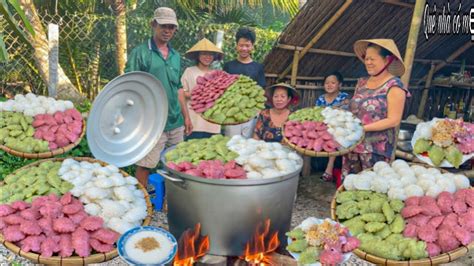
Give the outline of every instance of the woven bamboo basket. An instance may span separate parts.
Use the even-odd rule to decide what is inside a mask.
[[[391,266],[408,265],[422,266],[427,265],[437,265],[443,263],[448,263],[453,261],[467,254],[470,250],[474,249],[474,241],[467,246],[462,246],[456,249],[446,253],[441,254],[437,256],[417,260],[399,261],[383,258],[370,254],[365,252],[360,249],[356,249],[352,251],[355,254],[360,258],[375,264],[380,265],[387,265]],[[336,206],[337,208],[336,198],[337,194],[344,191],[344,186],[340,186],[337,190],[331,202],[331,218],[336,221],[338,221],[336,214]],[[449,171],[443,170],[445,169],[436,168],[445,173]],[[410,163],[410,165],[415,165],[415,163]],[[422,164],[417,164],[419,165],[426,166]]]
[[[64,147],[59,148],[52,151],[45,152],[39,153],[27,153],[14,150],[6,146],[2,145],[0,145],[0,149],[6,152],[15,156],[30,159],[41,159],[50,158],[58,155],[63,154],[69,151],[78,145],[81,141],[85,134],[86,130],[86,123],[84,119],[83,122],[83,128],[81,133],[79,137],[75,142],[68,145]]]
[[[58,256],[48,257],[44,257],[39,254],[31,252],[24,252],[17,246],[13,243],[6,241],[0,233],[0,243],[15,254],[30,260],[36,264],[59,265],[87,265],[93,263],[99,263],[108,261],[118,256],[118,252],[116,248],[108,253],[95,253],[87,257],[71,256],[73,257],[63,258]],[[153,209],[148,192],[139,182],[137,185],[142,192],[144,193],[147,207],[147,216],[143,222],[143,226],[149,225],[151,221],[153,213]],[[51,158],[49,159],[41,160],[25,166],[16,171],[36,166],[45,161],[62,161],[67,158]],[[87,161],[91,163],[99,163],[103,166],[107,165],[106,163],[95,159],[84,157],[75,157],[74,159],[78,161]],[[130,176],[125,172],[121,170],[119,171],[125,176]]]
[[[285,137],[284,132],[284,127],[282,130],[283,140],[283,142],[296,151],[301,154],[304,155],[312,157],[326,157],[341,156],[349,153],[354,150],[357,146],[363,142],[365,136],[365,132],[363,134],[359,141],[347,148],[343,149],[333,152],[327,152],[323,151],[317,152],[315,151],[302,148],[292,143]]]

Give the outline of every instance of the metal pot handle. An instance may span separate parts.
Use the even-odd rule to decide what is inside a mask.
[[[166,172],[162,170],[158,170],[157,172],[165,178],[174,183],[176,183],[185,188],[186,184],[184,179],[173,177],[172,177]]]

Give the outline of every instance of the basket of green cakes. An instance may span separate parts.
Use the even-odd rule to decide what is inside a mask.
[[[384,162],[377,162],[372,169],[368,169],[358,174],[347,175],[344,181],[344,185],[339,188],[331,204],[331,214],[333,219],[340,222],[349,229],[351,233],[361,241],[360,247],[352,252],[359,257],[373,263],[387,265],[430,265],[450,262],[466,254],[474,245],[472,234],[474,230],[474,192],[471,188],[467,177],[450,173],[436,168],[430,168],[417,164],[409,164],[402,160],[396,160],[391,164]]]

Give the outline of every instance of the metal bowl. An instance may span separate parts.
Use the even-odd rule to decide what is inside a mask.
[[[411,140],[411,139],[413,136],[413,131],[405,129],[401,129],[399,130],[398,139],[401,140],[406,141]]]
[[[407,152],[411,152],[412,150],[412,148],[411,141],[398,141],[397,143],[397,147],[401,150]]]

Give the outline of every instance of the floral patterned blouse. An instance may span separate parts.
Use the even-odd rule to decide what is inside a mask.
[[[371,124],[382,119],[387,118],[387,95],[391,87],[397,86],[406,91],[407,97],[410,97],[409,92],[403,88],[403,84],[399,77],[394,77],[381,86],[375,89],[371,89],[367,88],[367,78],[360,79],[357,84],[354,95],[349,104],[349,110],[357,117],[361,120],[363,125]],[[390,128],[382,131],[366,132],[364,141],[353,151],[357,153],[373,153],[390,158],[395,150],[396,138],[395,128]]]
[[[270,109],[266,109],[262,111],[261,111],[257,118],[257,120],[254,133],[258,136],[258,138],[267,142],[282,142],[283,138],[282,132],[282,128],[280,127],[276,127],[271,120],[270,111]]]
[[[339,92],[339,93],[335,99],[330,103],[327,102],[324,96],[326,95],[324,94],[323,94],[320,96],[318,98],[316,102],[316,106],[320,106],[327,107],[327,106],[331,107],[335,107],[343,105],[348,104],[348,100],[349,96],[347,93],[343,92]]]

